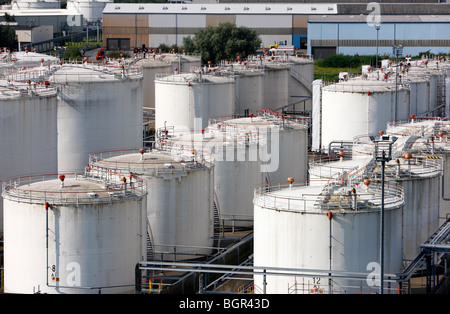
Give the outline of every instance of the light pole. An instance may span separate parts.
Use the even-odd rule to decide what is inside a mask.
[[[375,27],[377,36],[376,43],[376,60],[375,69],[379,68],[378,67],[378,50],[379,40],[379,36],[380,24],[376,24]]]
[[[396,66],[395,85],[395,101],[394,116],[393,120],[396,120],[396,114],[398,106],[397,92],[398,90],[397,84],[398,74],[398,57],[400,57],[402,55],[403,51],[403,46],[401,45],[397,46],[394,46],[393,49],[393,53],[396,59]]]
[[[380,162],[382,167],[381,172],[382,183],[381,188],[381,199],[380,222],[380,294],[384,294],[384,278],[383,280],[384,274],[384,199],[385,167],[385,163],[390,161],[392,158],[392,146],[398,138],[394,136],[384,135],[383,131],[379,131],[380,136],[378,140],[373,137],[369,137],[375,145],[374,151],[374,155],[375,161]]]

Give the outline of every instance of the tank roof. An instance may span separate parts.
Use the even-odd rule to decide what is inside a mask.
[[[274,183],[261,185],[255,188],[255,195],[254,204],[262,207],[292,212],[307,213],[325,213],[332,209],[333,213],[340,212],[348,212],[357,213],[374,210],[378,211],[381,204],[381,193],[379,184],[371,182],[368,186],[362,183],[357,185],[352,186],[344,185],[337,181],[323,180],[310,180],[310,185],[305,181],[298,182],[294,181],[292,185],[287,182]],[[385,191],[385,210],[398,208],[404,204],[403,191],[398,185],[393,185]]]
[[[193,150],[181,152],[178,150],[143,149],[139,150],[127,150],[111,151],[95,153],[90,155],[90,165],[97,167],[109,169],[116,169],[142,175],[156,175],[164,173],[185,172],[194,171],[208,168],[209,166],[201,156]]]
[[[73,82],[85,83],[96,82],[106,82],[121,81],[125,79],[142,79],[142,68],[133,66],[134,67],[117,65],[96,65],[87,63],[85,64],[65,64],[56,66],[51,69],[55,72],[48,78],[57,84],[63,84]]]
[[[326,86],[322,87],[324,91],[337,92],[363,93],[370,92],[379,92],[377,93],[390,92],[395,91],[395,81],[386,80],[388,81],[373,79],[367,79],[360,77],[356,77],[346,80],[348,81],[343,81]],[[408,89],[404,86],[398,84],[397,89],[399,91]]]
[[[211,74],[186,73],[172,74],[160,73],[156,75],[155,81],[162,83],[185,84],[191,83],[204,84],[223,84],[234,83],[234,79],[230,77]]]
[[[113,201],[139,197],[146,195],[146,186],[145,181],[137,177],[127,176],[118,173],[110,173],[109,179],[94,177],[94,171],[86,175],[74,174],[74,173],[54,175],[40,175],[21,177],[5,180],[2,186],[2,197],[15,201],[35,203],[66,204],[81,204],[104,203]]]
[[[33,80],[26,79],[24,80],[18,80],[2,79],[0,82],[0,100],[9,100],[26,98],[45,97],[56,97],[57,93],[56,86],[47,81]]]

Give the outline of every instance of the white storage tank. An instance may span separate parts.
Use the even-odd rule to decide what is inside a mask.
[[[145,243],[144,206],[146,191],[145,181],[128,175],[124,177],[117,173],[108,180],[74,174],[41,175],[8,179],[3,182],[4,214],[5,222],[4,263],[4,293],[25,294],[38,293],[63,294],[134,293],[135,277],[135,267],[138,262],[145,261]],[[121,182],[122,178],[126,178],[126,183]]]
[[[352,79],[327,86],[322,88],[322,119],[321,123],[322,127],[321,131],[323,148],[327,150],[330,142],[337,140],[352,141],[354,136],[361,134],[377,135],[379,130],[384,130],[388,121],[400,119],[408,119],[410,115],[408,106],[409,102],[408,88],[402,86],[398,86],[397,93],[397,107],[395,100],[395,85],[387,81],[366,79]]]
[[[65,171],[82,172],[89,161],[89,154],[100,150],[130,149],[142,146],[143,115],[142,102],[142,72],[140,68],[124,67],[126,68],[88,65],[78,65],[64,64],[58,68],[51,78],[58,86],[58,172]]]
[[[381,198],[379,184],[373,183],[366,186],[361,181],[346,185],[330,180],[321,184],[317,183],[309,186],[304,182],[282,182],[269,185],[261,185],[255,189],[254,204],[255,225],[254,230],[254,266],[261,268],[268,267],[307,270],[291,276],[283,275],[266,275],[266,294],[293,293],[305,294],[314,293],[368,293],[369,289],[376,289],[380,287],[369,286],[365,276],[356,280],[334,277],[330,283],[327,277],[329,273],[335,274],[341,272],[370,274],[373,262],[378,263],[380,251],[380,204]],[[394,186],[386,190],[385,201],[385,225],[384,274],[398,273],[402,268],[402,217],[403,197],[401,189]],[[254,275],[255,287],[263,289],[263,275]]]
[[[406,136],[397,140],[393,149],[392,160],[385,165],[385,180],[396,182],[403,188],[405,203],[403,209],[403,257],[406,263],[411,262],[418,254],[420,245],[425,242],[428,238],[439,226],[441,165],[440,161],[436,159],[427,159],[421,154],[417,155],[405,152],[416,139]],[[374,144],[367,137],[366,146],[368,155],[360,155],[334,158],[328,157],[329,162],[319,162],[315,161],[310,163],[310,178],[335,179],[345,182],[356,176],[369,176],[371,180],[381,180],[381,163],[373,161]],[[359,141],[363,141],[361,136]]]
[[[230,134],[219,132],[215,132],[207,129],[203,132],[181,133],[164,140],[160,145],[171,146],[173,151],[178,151],[188,153],[194,150],[206,160],[214,164],[214,207],[218,214],[222,225],[226,228],[233,227],[237,228],[244,227],[248,227],[253,225],[253,211],[252,200],[253,190],[256,185],[266,181],[267,173],[261,171],[261,166],[260,151],[256,145],[256,139],[250,135],[248,137],[243,133],[239,134]]]
[[[57,99],[55,86],[32,80],[23,72],[21,82],[12,80],[0,80],[0,147],[0,181],[15,176],[43,173],[53,173],[57,171]],[[0,196],[0,232],[3,231],[3,204]]]
[[[308,120],[303,117],[285,116],[275,111],[264,109],[259,114],[254,116],[222,120],[210,125],[208,129],[214,129],[231,134],[253,132],[255,136],[259,136],[259,145],[264,144],[264,156],[260,156],[262,159],[262,171],[267,173],[266,177],[267,183],[280,181],[287,177],[294,177],[300,180],[305,180],[307,175]],[[217,120],[211,119],[212,124]]]
[[[164,76],[160,76],[155,79],[155,110],[156,114],[155,125],[156,129],[161,128],[167,125],[186,130],[199,131],[207,127],[209,118],[220,116],[230,116],[234,114],[235,102],[235,83],[233,78],[205,74],[200,71],[196,73],[186,73]]]
[[[66,8],[68,11],[72,11],[82,15],[84,19],[90,23],[95,23],[101,21],[102,17],[102,13],[107,3],[113,3],[113,0],[68,0],[67,3]]]
[[[421,62],[418,62],[418,65],[413,65],[409,68],[406,76],[418,76],[422,78],[427,78],[429,86],[428,99],[428,106],[427,110],[425,114],[421,114],[417,113],[417,116],[425,116],[432,117],[438,115],[441,111],[437,110],[438,106],[444,105],[444,99],[440,96],[444,95],[443,90],[445,87],[445,80],[446,72],[437,65],[431,62],[425,66],[425,61]]]
[[[203,153],[205,159],[210,158],[214,164],[214,188],[217,199],[217,206],[221,216],[226,224],[238,227],[247,227],[253,225],[253,188],[262,183],[276,182],[286,176],[292,176],[299,180],[305,180],[307,176],[307,120],[300,118],[282,118],[275,113],[266,111],[259,116],[230,119],[223,118],[210,120],[210,126],[201,133],[174,134],[170,133],[163,143],[172,143],[181,148],[189,151],[193,149]]]
[[[401,137],[410,137],[411,139],[409,143],[408,150],[413,157],[418,156],[428,157],[431,160],[439,161],[441,169],[441,183],[437,190],[440,202],[439,206],[439,225],[443,223],[447,215],[450,214],[450,194],[447,189],[450,185],[450,156],[450,143],[449,139],[450,129],[450,124],[448,120],[439,118],[414,118],[413,120],[391,121],[386,129],[388,133]]]
[[[262,110],[264,99],[264,71],[262,67],[256,66],[250,62],[242,61],[233,63],[215,68],[208,67],[206,71],[210,71],[234,77],[235,81],[236,102],[233,114],[242,115],[251,113],[256,114],[258,110]]]
[[[147,230],[151,247],[148,257],[173,261],[196,259],[206,256],[213,251],[213,177],[214,169],[211,164],[193,157],[192,152],[186,152],[185,157],[174,150],[136,149],[95,153],[90,155],[90,165],[94,168],[103,168],[111,171],[115,169],[136,174],[147,181],[148,193],[146,210]]]
[[[182,72],[189,72],[192,67],[199,67],[201,62],[200,58],[194,56],[184,55],[163,54],[159,55],[151,53],[147,53],[145,58],[141,59],[136,62],[136,65],[143,67],[143,107],[155,109],[155,85],[154,81],[158,74],[163,73],[174,73],[175,71]]]

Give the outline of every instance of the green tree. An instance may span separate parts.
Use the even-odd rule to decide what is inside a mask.
[[[261,44],[261,40],[255,30],[243,26],[239,27],[232,23],[223,23],[215,27],[209,26],[196,32],[194,37],[195,51],[201,55],[202,62],[206,64],[209,61],[216,64],[223,60],[230,59],[234,59],[238,56],[245,58],[249,55],[254,54]]]
[[[15,50],[17,47],[18,43],[16,34],[14,28],[11,27],[6,25],[0,25],[0,47],[7,47],[11,50]]]
[[[196,51],[196,48],[194,40],[191,36],[187,36],[189,37],[183,37],[183,41],[182,48],[184,50],[188,53],[192,53]]]

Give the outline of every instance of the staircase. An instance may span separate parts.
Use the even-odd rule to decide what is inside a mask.
[[[296,71],[291,68],[290,69],[290,75],[298,81],[301,85],[305,87],[309,94],[312,94],[312,82],[311,82],[302,75]]]
[[[154,242],[149,222],[147,217],[147,247],[147,261],[152,261],[155,259]]]
[[[220,243],[221,231],[222,229],[220,217],[220,211],[218,199],[216,193],[214,193],[213,210],[213,237],[214,241],[213,243],[213,247],[218,248],[219,248]]]

